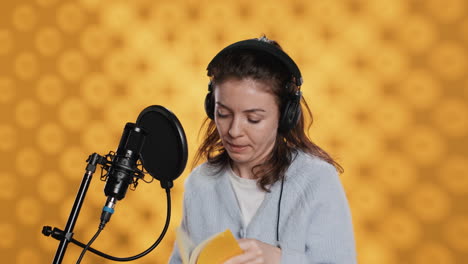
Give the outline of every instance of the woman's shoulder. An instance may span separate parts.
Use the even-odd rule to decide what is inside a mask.
[[[318,201],[327,203],[345,201],[344,190],[337,171],[333,165],[322,159],[313,155],[301,152],[298,153],[290,167],[286,173],[286,178],[285,183],[287,183],[289,188],[293,189],[297,196],[308,206],[314,204],[309,201]],[[343,199],[338,199],[338,197],[343,197]]]
[[[325,181],[335,180],[339,177],[336,169],[333,165],[322,159],[318,157],[311,154],[300,151],[298,151],[295,155],[292,163],[286,174],[287,179],[291,181],[296,182],[299,184],[315,183]]]
[[[336,172],[336,168],[333,165],[326,161],[312,154],[301,151],[297,151],[293,156],[293,160],[291,166],[292,169],[300,170],[325,171],[331,171]]]
[[[189,175],[185,182],[185,188],[192,188],[198,189],[205,186],[214,184],[223,174],[224,169],[220,169],[206,162],[194,168]]]

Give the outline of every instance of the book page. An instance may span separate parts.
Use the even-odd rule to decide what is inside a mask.
[[[176,237],[181,257],[184,264],[221,264],[230,258],[243,253],[242,249],[239,246],[237,241],[230,230],[228,229],[223,232],[217,233],[204,241],[194,248],[190,256],[191,249],[193,248],[193,243],[186,233],[179,227],[177,230]]]

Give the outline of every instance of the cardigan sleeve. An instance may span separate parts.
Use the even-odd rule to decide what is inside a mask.
[[[184,183],[183,204],[183,212],[180,228],[190,237],[194,234],[191,232],[195,232],[198,230],[190,230],[191,222],[193,222],[193,215],[195,208],[191,202],[197,193],[197,188],[193,186],[198,184],[196,180],[201,172],[203,174],[202,166],[198,166],[192,171]],[[180,254],[179,249],[177,242],[175,242],[173,248],[171,256],[169,260],[169,264],[182,264],[182,258]],[[190,255],[194,248],[189,248]]]
[[[172,253],[169,260],[169,264],[182,264],[182,260],[178,249],[177,246],[177,242],[174,243],[174,244]]]
[[[356,255],[353,228],[352,225],[351,214],[346,196],[334,166],[326,166],[321,168],[321,174],[317,181],[309,186],[305,187],[305,191],[311,195],[307,197],[306,205],[306,210],[310,210],[307,221],[307,225],[304,230],[308,233],[304,251],[300,252],[295,249],[288,248],[287,244],[281,245],[282,253],[281,263],[287,264],[291,263],[304,264],[352,264],[356,263]]]

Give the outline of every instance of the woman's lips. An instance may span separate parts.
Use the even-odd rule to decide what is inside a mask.
[[[233,152],[241,152],[247,148],[249,146],[247,145],[237,145],[227,142],[228,144],[229,149]]]

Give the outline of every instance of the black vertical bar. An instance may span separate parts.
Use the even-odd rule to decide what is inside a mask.
[[[73,234],[73,230],[75,225],[83,203],[94,172],[96,167],[96,165],[101,157],[95,153],[88,158],[88,164],[82,181],[73,206],[71,211],[64,231],[64,235],[61,239],[54,258],[53,264],[61,264],[62,261],[69,242],[71,241]]]

